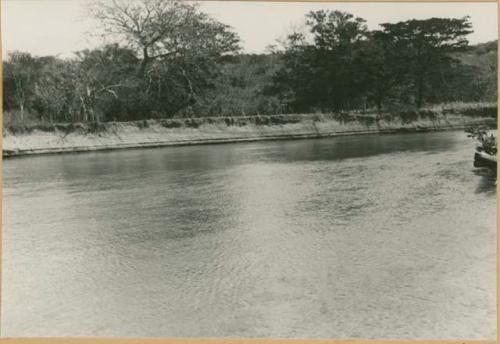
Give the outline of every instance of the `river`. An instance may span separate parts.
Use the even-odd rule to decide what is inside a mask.
[[[4,160],[2,336],[230,337],[333,338],[496,338],[496,195],[494,178],[471,167],[474,143],[464,132],[355,136],[324,139],[196,146],[18,158]]]

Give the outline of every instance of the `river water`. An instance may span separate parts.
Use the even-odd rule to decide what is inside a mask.
[[[346,137],[316,140],[283,141],[134,150],[11,159],[4,161],[2,336],[239,337],[354,338],[496,338],[495,287],[496,194],[494,177],[474,170],[472,160],[474,143],[462,132]]]

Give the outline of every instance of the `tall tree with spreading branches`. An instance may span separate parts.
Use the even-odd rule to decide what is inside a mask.
[[[441,18],[433,18],[422,20],[410,20],[402,22],[381,24],[382,30],[374,32],[374,37],[383,44],[386,55],[386,65],[391,67],[391,74],[399,77],[403,83],[412,86],[416,106],[420,108],[424,103],[429,90],[437,87],[445,78],[441,76],[454,64],[459,62],[453,54],[464,51],[468,46],[467,36],[474,31],[468,17],[455,19]]]
[[[156,60],[162,60],[184,58],[188,55],[201,54],[212,57],[219,57],[225,54],[233,53],[239,50],[239,38],[228,26],[213,19],[206,14],[200,11],[197,4],[174,0],[96,0],[90,8],[91,13],[101,24],[105,34],[112,35],[124,40],[139,53],[144,67]]]
[[[210,81],[215,79],[220,70],[222,60],[227,55],[236,54],[240,49],[238,37],[229,26],[219,22],[201,11],[196,3],[174,0],[96,0],[89,9],[101,25],[105,34],[113,36],[135,50],[140,60],[139,72],[146,83],[144,87],[147,96],[160,112],[177,112],[195,103],[200,94],[212,86]]]

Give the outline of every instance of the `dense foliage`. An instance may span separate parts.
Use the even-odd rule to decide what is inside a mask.
[[[381,24],[381,30],[369,31],[363,19],[341,11],[317,11],[309,13],[305,18],[306,30],[289,34],[282,47],[268,54],[256,55],[240,54],[239,37],[227,26],[202,13],[196,5],[172,0],[98,1],[92,7],[92,14],[101,22],[104,33],[120,42],[76,53],[74,58],[38,57],[23,52],[12,52],[4,63],[4,107],[6,124],[34,122],[79,122],[120,121],[179,116],[241,116],[322,111],[329,112],[371,109],[381,111],[396,109],[405,110],[439,103],[458,101],[467,102],[496,101],[497,42],[492,42],[475,46],[468,45],[467,36],[472,30],[468,18],[452,19],[436,18]]]

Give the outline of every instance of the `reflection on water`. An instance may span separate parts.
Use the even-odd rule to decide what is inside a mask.
[[[496,179],[497,175],[496,171],[490,170],[492,169],[483,168],[481,169],[477,169],[473,172],[480,177],[478,183],[476,190],[477,193],[488,193],[496,195]]]
[[[2,336],[111,336],[357,338],[495,338],[495,227],[496,201],[494,177],[472,168],[473,142],[460,132],[334,138],[330,139],[137,150],[13,159],[4,162],[4,220]]]

